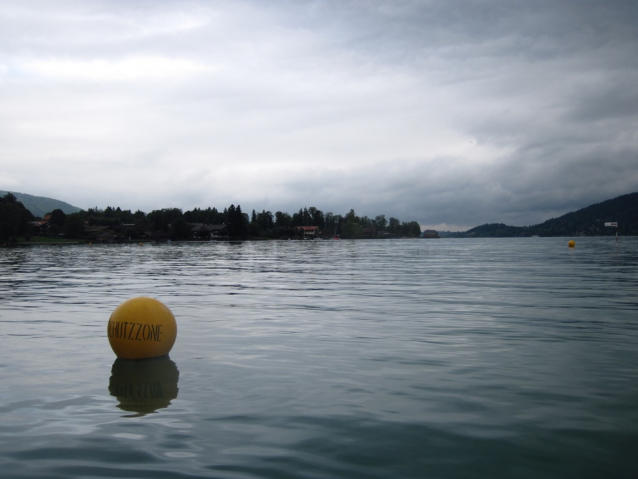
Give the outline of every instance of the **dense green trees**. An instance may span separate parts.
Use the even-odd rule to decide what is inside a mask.
[[[355,239],[363,237],[363,228],[362,223],[366,224],[364,219],[363,223],[362,220],[356,216],[354,209],[351,209],[349,213],[346,214],[345,219],[341,227],[341,237],[345,239]]]
[[[374,222],[374,226],[380,231],[384,231],[386,230],[387,222],[385,215],[378,215],[377,217],[376,215]]]
[[[292,216],[287,213],[282,212],[278,210],[275,214],[275,224],[277,228],[290,228],[292,225]]]
[[[211,230],[206,227],[214,225],[226,225],[227,238],[244,240],[250,237],[263,237],[280,238],[303,237],[297,226],[316,226],[319,235],[331,237],[335,235],[345,238],[371,238],[391,236],[418,236],[420,229],[417,222],[403,223],[393,217],[388,224],[383,214],[371,219],[365,216],[359,217],[352,208],[345,216],[322,211],[314,206],[301,208],[292,215],[281,211],[274,213],[264,210],[258,213],[254,209],[250,216],[242,212],[241,205],[232,204],[222,212],[214,208],[201,209],[197,208],[185,212],[177,208],[166,208],[152,211],[147,214],[139,210],[134,213],[129,210],[108,206],[104,209],[94,208],[67,215],[60,209],[51,210],[48,220],[49,235],[78,239],[96,239],[101,232],[108,231],[107,237],[133,241],[139,238],[185,239],[208,238]],[[0,198],[0,238],[5,239],[28,235],[33,231],[29,222],[34,218],[12,194]],[[194,225],[198,225],[199,231],[193,231]],[[37,234],[47,234],[45,229]]]
[[[158,231],[169,232],[171,224],[179,219],[183,219],[183,214],[181,209],[175,208],[166,208],[159,210],[154,210],[147,215],[146,216],[146,224],[150,227],[150,231],[154,232]]]
[[[406,237],[419,237],[421,234],[421,230],[420,225],[415,220],[411,222],[405,222],[401,224],[401,236]]]
[[[236,207],[232,204],[227,210],[227,220],[228,234],[230,238],[243,240],[248,238],[248,229],[249,221],[247,215],[243,214],[240,204]]]
[[[146,217],[145,213],[139,210],[134,213],[129,210],[122,210],[118,207],[114,208],[108,206],[104,209],[94,208],[90,208],[87,210],[79,213],[84,221],[90,226],[115,226],[125,224],[135,224],[142,221],[145,221]]]
[[[85,224],[80,213],[73,213],[75,214],[66,215],[63,231],[65,236],[72,238],[78,238],[82,237],[85,231]]]
[[[202,223],[214,225],[215,224],[222,224],[226,223],[226,218],[224,213],[220,212],[215,208],[208,208],[204,210],[197,208],[190,211],[185,212],[183,216],[185,220],[189,223]]]
[[[16,197],[12,193],[8,193],[0,199],[0,239],[4,241],[15,241],[18,236],[29,236],[31,231],[30,223],[33,219],[33,215],[27,210],[21,202],[17,201]]]
[[[332,236],[336,236],[340,230],[341,224],[343,219],[341,215],[336,216],[331,212],[327,212],[324,217],[324,223],[325,225],[324,232]]]
[[[391,217],[389,220],[388,227],[387,231],[391,233],[396,235],[400,234],[401,226],[401,224],[399,220],[395,218]]]
[[[169,231],[172,238],[177,239],[185,239],[189,238],[190,234],[191,228],[184,218],[180,217],[171,222],[169,227]]]
[[[65,223],[66,218],[66,214],[60,209],[55,209],[50,213],[50,217],[49,222],[50,224],[59,228],[63,228]]]
[[[341,237],[344,239],[355,239],[363,237],[363,230],[362,225],[354,221],[347,221],[342,225],[341,232]]]
[[[274,225],[274,218],[273,214],[269,211],[261,211],[261,213],[254,215],[255,223],[258,231],[263,231],[265,232],[273,229]]]

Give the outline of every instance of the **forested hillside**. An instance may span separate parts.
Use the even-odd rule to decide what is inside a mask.
[[[554,218],[537,225],[526,227],[509,226],[504,224],[485,224],[469,230],[458,236],[471,237],[494,237],[537,236],[572,236],[579,235],[592,236],[615,235],[615,228],[605,227],[605,222],[617,222],[619,235],[638,235],[638,193],[631,193],[598,203],[564,215],[558,218]]]
[[[11,192],[14,197],[20,202],[36,217],[42,217],[46,214],[58,209],[62,210],[65,214],[69,214],[79,212],[80,208],[71,205],[62,201],[50,198],[42,197],[21,193]],[[4,196],[9,192],[5,191],[0,191],[0,196]]]

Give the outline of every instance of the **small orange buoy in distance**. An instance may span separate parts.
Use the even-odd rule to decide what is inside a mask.
[[[571,240],[568,243],[568,247],[571,248],[575,248],[575,241]]]

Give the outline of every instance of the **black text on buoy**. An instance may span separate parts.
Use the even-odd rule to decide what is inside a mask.
[[[118,358],[127,359],[143,359],[163,356],[168,354],[172,348],[176,339],[177,329],[175,318],[169,308],[156,299],[145,297],[137,297],[124,302],[115,309],[109,319],[107,330],[109,342]]]

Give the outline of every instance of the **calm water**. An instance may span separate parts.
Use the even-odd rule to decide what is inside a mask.
[[[638,477],[638,238],[623,238],[617,247],[611,238],[577,239],[577,247],[569,251],[566,238],[215,243],[113,246],[37,246],[0,249],[0,476],[4,478],[192,478],[351,478]],[[169,359],[138,362],[116,360],[105,335],[109,315],[121,302],[136,296],[153,296],[169,306],[178,320],[178,337]]]

